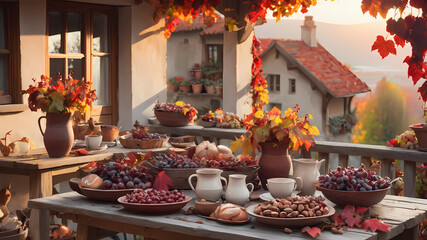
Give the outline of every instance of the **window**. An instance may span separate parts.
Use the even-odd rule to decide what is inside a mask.
[[[280,75],[274,75],[270,74],[268,75],[267,76],[267,81],[269,92],[273,92],[272,93],[276,92],[276,93],[280,92]]]
[[[207,47],[207,62],[219,63],[222,64],[223,55],[222,46],[223,45],[216,45],[208,44]]]
[[[294,79],[289,79],[289,94],[294,94],[296,91],[296,80]]]
[[[266,109],[268,113],[269,112],[275,107],[279,109],[280,110],[282,110],[282,104],[278,103],[270,103],[266,105]]]
[[[51,2],[48,6],[47,20],[48,34],[47,72],[54,82],[60,76],[71,76],[76,79],[85,79],[85,81],[92,83],[92,87],[96,90],[98,100],[94,102],[94,107],[91,114],[86,114],[86,119],[91,115],[97,121],[107,124],[115,124],[117,121],[117,98],[116,53],[116,44],[117,40],[116,27],[116,8],[97,5],[58,2]]]
[[[0,3],[0,104],[22,103],[22,98],[20,92],[21,88],[20,69],[20,50],[19,29],[18,2]]]

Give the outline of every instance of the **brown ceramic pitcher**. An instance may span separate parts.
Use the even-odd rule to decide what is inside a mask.
[[[68,156],[70,152],[73,145],[74,137],[73,128],[72,130],[71,113],[65,113],[64,114],[58,113],[47,113],[47,115],[39,118],[38,121],[39,128],[43,136],[45,147],[48,153],[49,157],[56,158]],[[42,118],[46,118],[46,127],[45,132],[42,131],[41,122]]]
[[[262,150],[262,153],[259,162],[260,169],[258,170],[258,174],[262,185],[264,189],[268,189],[266,185],[267,179],[272,178],[288,178],[291,168],[291,159],[288,153],[289,140],[284,140],[278,144],[268,143],[264,142],[259,144]]]

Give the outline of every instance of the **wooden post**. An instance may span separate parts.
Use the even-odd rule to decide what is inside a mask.
[[[365,165],[366,168],[369,168],[371,166],[372,160],[371,162],[371,157],[362,156],[361,159],[361,164]]]
[[[393,178],[391,169],[392,165],[392,159],[382,159],[381,162],[381,176],[383,177],[387,176],[388,177]]]
[[[45,210],[41,210],[31,209],[31,217],[30,224],[29,228],[30,234],[33,240],[42,240],[49,239],[50,229],[49,230],[50,222],[50,216],[49,211]],[[35,171],[30,173],[29,180],[31,188],[30,189],[30,199],[44,197],[52,195],[52,172],[47,172]]]
[[[84,224],[79,223],[77,227],[77,233],[76,240],[88,240],[97,239],[96,235],[97,231],[97,229],[93,227],[88,226]]]
[[[329,153],[327,153],[319,152],[318,155],[318,160],[326,159],[325,160],[324,165],[321,166],[320,170],[321,174],[325,174],[329,172]]]
[[[344,168],[348,167],[349,160],[349,156],[347,155],[341,155],[340,153],[338,161],[338,165]]]
[[[416,162],[408,161],[404,161],[404,196],[409,197],[415,197],[415,185],[416,167]]]

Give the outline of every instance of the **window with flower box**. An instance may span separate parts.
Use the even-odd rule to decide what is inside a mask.
[[[85,118],[93,117],[97,121],[106,124],[116,124],[118,119],[117,114],[117,50],[117,12],[116,8],[107,6],[78,3],[60,2],[52,2],[48,4],[47,19],[47,45],[46,72],[54,81],[60,76],[71,76],[76,79],[82,79],[91,83],[97,94],[98,100],[94,102],[92,112],[85,114]]]

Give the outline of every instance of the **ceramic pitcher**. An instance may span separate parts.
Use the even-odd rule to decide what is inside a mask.
[[[204,168],[196,170],[196,174],[192,174],[188,179],[189,184],[192,189],[196,194],[199,199],[204,199],[212,201],[216,201],[220,199],[223,189],[221,182],[222,179],[227,187],[227,180],[223,177],[221,177],[222,170],[219,169]],[[197,181],[196,188],[192,185],[192,178],[197,177]]]
[[[246,178],[247,176],[243,174],[233,174],[229,175],[229,180],[225,195],[226,201],[232,203],[239,205],[244,206],[245,204],[248,200],[250,195],[254,189],[254,185],[251,183],[246,184]],[[248,190],[248,186],[250,186],[250,191]]]
[[[321,163],[325,160],[323,159],[319,161],[314,159],[307,159],[299,158],[301,159],[296,159],[292,160],[293,164],[293,177],[300,177],[304,183],[301,189],[301,191],[300,195],[312,195],[314,194],[316,189],[314,185],[312,183],[317,180],[320,175],[319,169],[320,170]]]

